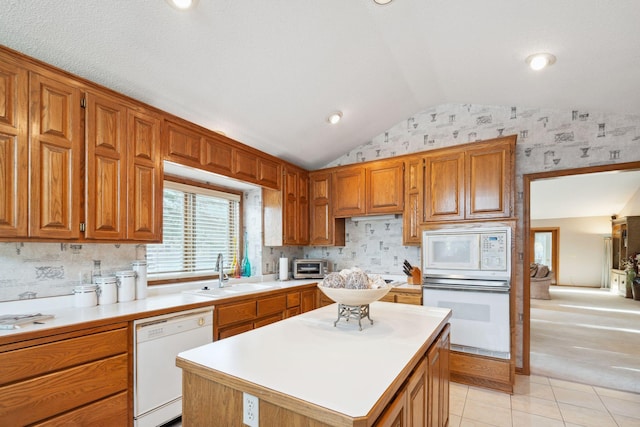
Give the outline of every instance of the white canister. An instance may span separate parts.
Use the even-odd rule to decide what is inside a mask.
[[[97,305],[97,286],[92,284],[88,284],[86,285],[81,285],[75,286],[73,291],[74,295],[74,307],[91,307]]]
[[[136,275],[136,299],[142,299],[146,298],[147,294],[147,261],[136,261],[132,262],[132,268]]]
[[[117,302],[117,293],[116,276],[101,276],[99,277],[94,277],[94,282],[98,287],[98,304],[103,305],[112,304]]]
[[[135,300],[135,271],[120,271],[116,273],[116,281],[118,289],[117,293],[118,295],[118,302],[125,302]]]

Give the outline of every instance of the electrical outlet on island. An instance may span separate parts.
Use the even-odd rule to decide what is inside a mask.
[[[253,395],[243,392],[243,423],[250,427],[259,427],[259,399]]]

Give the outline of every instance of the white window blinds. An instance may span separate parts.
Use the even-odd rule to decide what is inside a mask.
[[[238,249],[239,237],[239,225],[240,195],[185,185],[165,180],[163,200],[163,244],[147,244],[148,275],[157,277],[177,275],[188,276],[209,275],[213,273],[218,254],[223,253],[225,269],[229,269]]]

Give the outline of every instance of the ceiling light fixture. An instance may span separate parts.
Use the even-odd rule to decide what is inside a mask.
[[[194,6],[197,0],[167,0],[169,4],[176,8],[180,10],[186,10]]]
[[[388,4],[393,0],[374,0],[375,3],[379,5],[384,5]]]
[[[556,61],[556,57],[549,53],[537,53],[531,55],[527,57],[525,61],[530,67],[532,69],[537,71],[542,69],[555,63]]]
[[[336,111],[328,116],[327,121],[332,124],[337,124],[341,119],[343,115],[343,113],[339,111]]]

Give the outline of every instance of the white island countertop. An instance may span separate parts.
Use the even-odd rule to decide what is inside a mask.
[[[333,323],[337,318],[337,304],[330,305],[257,329],[178,354],[177,365],[183,369],[196,368],[210,373],[215,378],[227,378],[274,391],[280,394],[331,410],[353,418],[366,416],[408,365],[433,343],[450,318],[452,312],[448,309],[382,302],[376,302],[369,305],[373,326],[366,318],[362,320],[363,331],[359,330],[357,321],[340,319],[335,328]]]

